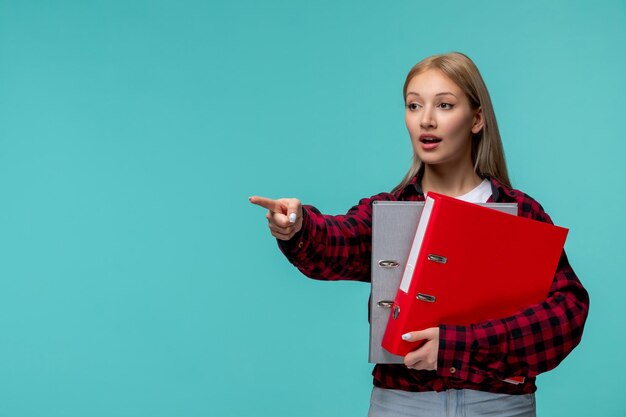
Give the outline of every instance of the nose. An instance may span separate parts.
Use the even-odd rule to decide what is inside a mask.
[[[422,112],[421,118],[420,121],[420,127],[425,130],[435,128],[436,126],[436,122],[433,116],[432,109],[426,108],[424,108]]]

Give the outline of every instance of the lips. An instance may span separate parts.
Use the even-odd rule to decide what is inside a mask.
[[[422,150],[432,150],[438,147],[442,140],[442,139],[433,135],[429,135],[425,134],[424,135],[420,135],[419,139],[421,146]]]
[[[421,143],[428,144],[432,144],[441,142],[442,139],[438,137],[430,135],[421,135],[419,139]]]

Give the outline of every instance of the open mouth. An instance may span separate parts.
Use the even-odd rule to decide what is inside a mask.
[[[421,137],[420,140],[421,143],[428,144],[433,144],[441,142],[441,140],[440,138],[432,137]]]

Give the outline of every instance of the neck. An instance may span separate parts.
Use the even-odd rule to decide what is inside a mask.
[[[421,184],[425,194],[430,191],[449,196],[456,197],[467,193],[479,185],[483,181],[476,173],[470,163],[459,170],[459,167],[452,169],[443,166],[433,165],[425,165],[424,169],[424,173]]]

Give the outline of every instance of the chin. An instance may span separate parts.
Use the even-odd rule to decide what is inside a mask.
[[[439,163],[444,162],[443,158],[437,155],[429,154],[424,155],[423,153],[416,153],[416,154],[420,161],[424,164],[431,165],[435,165]]]

